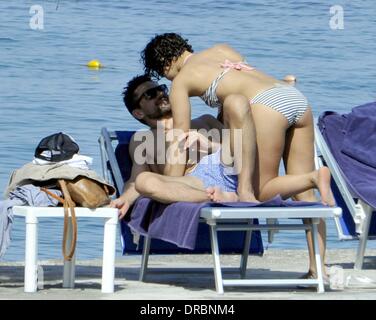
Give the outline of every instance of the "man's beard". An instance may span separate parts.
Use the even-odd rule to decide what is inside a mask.
[[[168,109],[164,110],[157,110],[159,111],[153,114],[149,115],[148,116],[149,119],[158,120],[164,119],[172,116],[172,114],[171,109],[167,110]]]
[[[155,113],[147,115],[149,119],[154,119],[158,120],[173,116],[172,115],[172,113],[170,104],[162,100],[159,107]]]

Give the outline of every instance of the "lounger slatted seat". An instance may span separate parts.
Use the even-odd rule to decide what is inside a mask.
[[[318,245],[318,238],[317,225],[320,218],[331,218],[341,214],[341,209],[337,207],[316,206],[312,207],[265,207],[243,208],[219,207],[206,207],[201,209],[200,220],[210,228],[210,244],[212,252],[215,280],[215,286],[218,293],[224,293],[224,286],[289,286],[304,285],[317,287],[317,292],[324,292],[324,288]],[[245,279],[250,245],[254,245],[254,234],[262,230],[306,230],[311,229],[313,234],[315,254],[318,273],[317,279]],[[114,181],[119,192],[123,189],[125,177],[121,175],[119,166],[129,166],[129,161],[117,160],[112,141],[119,141],[119,136],[131,137],[132,132],[113,132],[103,128],[99,140],[102,159],[103,174],[105,178]],[[220,245],[218,241],[218,231],[224,231],[228,232],[239,231],[245,232],[240,249],[242,256],[238,275],[231,279],[223,279],[220,261]],[[140,276],[140,280],[144,280],[146,274],[151,241],[150,237],[145,237]],[[290,223],[279,223],[277,218],[287,218]],[[311,223],[305,224],[301,223],[301,218],[308,218]],[[120,151],[123,155],[127,148],[125,143]],[[255,219],[260,220],[259,224],[254,223]],[[125,244],[123,238],[123,249]]]

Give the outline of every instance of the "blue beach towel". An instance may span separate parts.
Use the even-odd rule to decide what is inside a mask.
[[[321,132],[344,175],[346,182],[353,193],[367,203],[372,207],[376,208],[376,101],[353,109],[351,113],[342,115],[335,112],[325,112],[320,117],[318,123]]]
[[[361,199],[370,205],[371,207],[376,208],[376,102],[373,102],[353,108],[351,113],[345,114],[339,114],[335,112],[327,111],[320,115],[318,122],[318,126],[331,152],[342,172],[348,188],[354,196]],[[345,202],[337,185],[332,181],[332,189],[336,199],[337,205],[341,207],[343,211],[340,221],[344,235],[357,236],[354,220]],[[369,235],[376,235],[376,220],[375,215],[372,215]]]
[[[347,118],[347,123],[344,129],[344,138],[341,152],[359,162],[376,169],[376,116],[359,115],[352,112]]]
[[[268,201],[260,203],[238,202],[215,203],[213,202],[195,203],[189,202],[178,202],[167,205],[156,202],[148,198],[140,198],[136,203],[131,214],[131,218],[128,225],[132,230],[143,235],[173,243],[177,246],[191,250],[194,250],[198,234],[198,230],[200,210],[205,207],[231,207],[244,208],[267,207],[296,207],[307,206],[322,207],[322,204],[309,202],[289,201],[283,201],[280,195]]]

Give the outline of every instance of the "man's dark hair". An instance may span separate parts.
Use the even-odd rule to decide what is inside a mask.
[[[124,103],[126,107],[133,117],[132,113],[135,109],[139,108],[139,105],[134,103],[134,93],[138,86],[144,83],[145,82],[152,81],[150,77],[147,75],[138,75],[133,78],[127,83],[127,87],[124,87],[124,91],[122,92],[123,98]],[[141,119],[139,119],[135,118],[141,122],[141,123],[146,124],[146,122]]]
[[[164,68],[170,64],[174,59],[179,57],[186,50],[190,52],[194,52],[191,46],[188,42],[188,39],[183,39],[179,34],[173,33],[165,33],[160,35],[156,35],[146,46],[144,50],[141,53],[141,60],[144,65],[145,74],[147,74],[158,79],[163,78],[163,72]]]

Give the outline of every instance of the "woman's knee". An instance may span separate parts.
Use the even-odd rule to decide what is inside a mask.
[[[225,98],[223,105],[223,115],[225,119],[230,120],[230,119],[237,120],[241,120],[248,116],[249,118],[251,115],[248,99],[245,96],[237,94],[231,94]]]
[[[155,173],[149,172],[141,172],[137,177],[135,181],[135,187],[137,192],[148,195],[154,193],[156,188],[158,188],[159,182],[160,182]]]

